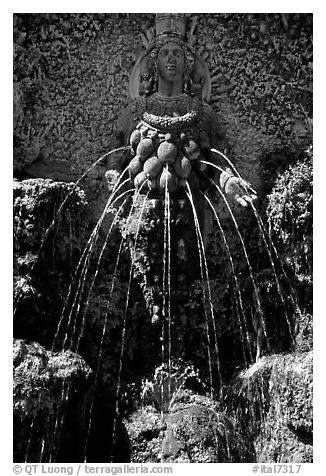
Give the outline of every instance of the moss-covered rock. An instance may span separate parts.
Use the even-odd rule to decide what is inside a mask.
[[[303,313],[296,316],[295,343],[295,348],[297,352],[307,352],[313,349],[313,319],[311,314],[307,313]]]
[[[214,401],[207,397],[191,394],[185,401],[174,406],[171,412],[162,414],[151,406],[146,406],[131,415],[125,423],[128,433],[131,449],[131,462],[137,462],[207,463],[222,462],[237,462],[250,461],[251,457],[240,435],[236,433],[232,419],[219,411]]]
[[[273,238],[277,239],[283,246],[281,249],[281,256],[285,264],[290,268],[292,268],[297,278],[308,283],[312,281],[312,236],[313,214],[313,167],[312,165],[313,155],[311,146],[305,153],[305,158],[292,165],[278,178],[272,191],[267,197],[268,203],[266,212],[269,220],[269,228]]]
[[[81,357],[71,352],[54,353],[46,350],[38,343],[19,340],[14,340],[14,354],[13,358],[14,370],[14,429],[15,433],[14,448],[14,460],[18,462],[23,461],[32,462],[56,458],[59,452],[73,458],[68,451],[79,452],[74,456],[80,459],[83,449],[83,440],[85,430],[83,420],[87,393],[92,381],[92,371],[85,363]],[[69,446],[68,450],[59,446],[64,438]],[[72,425],[68,430],[67,421]]]
[[[257,462],[312,462],[313,411],[312,406],[312,352],[299,354],[275,355],[264,357],[245,371],[241,372],[230,387],[227,399],[227,408],[230,413],[235,414],[238,428],[246,441],[254,441]]]
[[[25,338],[38,341],[44,345],[51,346],[59,321],[64,301],[68,292],[69,285],[80,255],[83,250],[89,231],[89,218],[87,214],[87,205],[83,191],[73,183],[55,182],[51,180],[37,179],[14,181],[14,269],[15,273],[14,282],[14,337]]]
[[[14,209],[14,242],[16,251],[20,253],[27,251],[43,251],[45,244],[44,242],[47,238],[56,249],[56,253],[62,261],[68,260],[72,249],[80,249],[82,245],[82,229],[85,234],[89,225],[85,211],[87,204],[84,192],[73,183],[56,182],[49,179],[30,179],[21,181],[15,180],[13,185]]]

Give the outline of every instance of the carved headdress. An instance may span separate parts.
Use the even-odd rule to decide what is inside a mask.
[[[186,59],[187,77],[188,86],[191,93],[200,97],[207,102],[209,101],[211,88],[210,79],[208,68],[204,60],[193,50],[192,46],[186,37],[186,23],[187,19],[186,14],[176,13],[157,13],[155,20],[155,36],[152,27],[150,38],[146,44],[146,50],[137,61],[131,73],[129,85],[129,92],[132,99],[136,99],[142,94],[149,94],[150,90],[155,74],[155,63],[158,52],[162,45],[172,41],[180,45],[184,50]],[[190,35],[193,42],[194,25]],[[192,20],[196,21],[196,17]]]
[[[184,47],[186,36],[186,19],[185,14],[173,14],[169,13],[165,14],[159,13],[161,14],[156,14],[155,29],[156,35],[155,42],[158,47],[164,44],[169,41],[175,41],[182,44]]]

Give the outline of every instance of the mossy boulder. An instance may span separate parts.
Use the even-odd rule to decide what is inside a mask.
[[[83,428],[83,420],[87,398],[87,392],[92,382],[92,371],[80,356],[69,351],[63,352],[53,352],[45,350],[42,346],[35,342],[29,342],[19,339],[14,341],[14,353],[13,357],[14,371],[14,432],[15,436],[14,445],[14,461],[21,462],[48,461],[50,457],[54,458],[67,449],[60,447],[60,442],[64,441],[69,448],[66,454],[77,452],[79,457],[82,453],[82,445],[85,428]]]
[[[282,258],[287,265],[293,269],[300,280],[310,283],[312,279],[312,237],[313,215],[313,164],[312,166],[313,154],[311,146],[305,151],[303,159],[292,165],[278,178],[272,191],[267,198],[268,202],[267,213],[269,223],[269,227],[273,234],[273,236],[279,243],[283,245],[283,251]]]
[[[21,181],[14,181],[14,307],[14,336],[18,338],[25,338],[37,341],[46,346],[51,346],[53,341],[64,302],[72,277],[88,236],[89,220],[84,192],[73,183],[56,182],[52,180],[38,179],[30,179]]]
[[[14,240],[15,250],[19,253],[33,250],[44,253],[46,250],[45,246],[51,244],[51,250],[55,246],[56,259],[64,261],[69,260],[69,255],[75,248],[80,249],[82,245],[82,237],[86,233],[89,222],[86,215],[87,204],[84,192],[75,183],[56,182],[51,179],[40,179],[15,180],[13,185],[14,209]]]
[[[245,446],[241,436],[236,432],[232,418],[219,411],[215,401],[207,397],[182,391],[180,395],[180,399],[168,413],[161,413],[155,408],[151,406],[145,406],[131,415],[125,422],[131,446],[131,461],[139,463],[150,462],[191,463],[235,462],[252,461],[250,453]]]
[[[298,354],[274,355],[264,357],[245,371],[241,372],[231,385],[227,400],[227,411],[236,417],[237,427],[246,441],[252,440],[254,444],[257,462],[275,462],[280,463],[303,462],[312,462],[312,439],[313,431],[312,388],[313,384],[312,371],[312,352]]]

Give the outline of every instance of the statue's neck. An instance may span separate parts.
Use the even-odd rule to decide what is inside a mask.
[[[176,83],[168,81],[165,81],[160,78],[158,85],[158,91],[159,95],[166,97],[171,97],[180,96],[183,92],[183,84],[181,83]]]

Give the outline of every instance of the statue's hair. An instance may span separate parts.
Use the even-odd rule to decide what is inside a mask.
[[[173,42],[179,45],[183,49],[185,57],[185,73],[189,75],[193,69],[194,61],[194,55],[190,48],[185,42],[185,41],[178,36],[174,35],[165,35],[160,38],[156,38],[155,46],[151,52],[150,56],[154,62],[155,68],[156,66],[159,51],[162,46],[168,43]]]
[[[145,67],[140,76],[140,82],[145,81],[150,82],[150,86],[146,88],[145,92],[147,95],[157,91],[158,83],[158,78],[157,63],[159,51],[161,47],[168,43],[173,42],[180,46],[184,53],[185,60],[184,83],[184,91],[188,92],[190,83],[190,79],[192,75],[195,61],[195,56],[191,49],[180,36],[168,34],[170,35],[162,35],[155,40],[155,44],[151,51]]]

